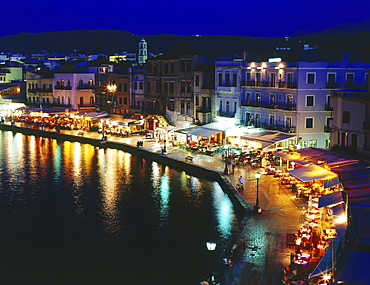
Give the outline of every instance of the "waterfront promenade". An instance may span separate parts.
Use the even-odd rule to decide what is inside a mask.
[[[236,233],[236,242],[243,238],[245,242],[245,248],[235,257],[232,267],[220,264],[215,267],[215,273],[222,285],[253,284],[281,284],[282,268],[290,263],[290,252],[286,245],[286,235],[295,233],[303,221],[306,204],[304,200],[295,197],[294,193],[284,185],[279,185],[275,177],[263,174],[259,181],[259,204],[262,209],[262,213],[254,213],[253,208],[256,201],[256,181],[254,173],[258,171],[263,173],[263,169],[248,169],[243,166],[236,166],[234,173],[223,176],[234,187],[240,174],[244,180],[244,190],[237,193],[247,206],[247,214],[243,220],[240,232]],[[193,164],[222,173],[226,164],[221,157],[204,155],[187,151],[167,144],[165,156],[184,162],[186,156],[193,156]],[[162,156],[163,143],[159,143],[141,136],[123,137],[108,136],[108,140],[129,145],[136,146],[138,141],[143,141],[143,149]],[[96,132],[84,132],[83,136],[87,138],[100,139],[102,135]],[[65,130],[61,133],[77,136],[79,131]]]

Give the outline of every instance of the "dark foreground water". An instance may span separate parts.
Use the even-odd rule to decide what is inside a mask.
[[[103,149],[80,143],[62,142],[9,132],[0,131],[0,284],[182,284],[187,285],[198,284],[200,277],[208,275],[211,265],[211,257],[215,258],[226,247],[232,231],[239,225],[234,213],[233,205],[217,183],[194,177],[150,161],[139,159],[127,153],[113,149]],[[206,249],[206,240],[216,240],[217,252],[212,256]]]

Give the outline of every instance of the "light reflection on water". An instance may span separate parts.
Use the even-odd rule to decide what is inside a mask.
[[[6,234],[0,237],[0,268],[4,267],[4,273],[18,262],[23,262],[18,268],[29,269],[36,281],[45,277],[43,272],[50,272],[50,284],[56,284],[54,278],[59,278],[61,284],[73,284],[69,278],[81,281],[77,284],[122,284],[123,279],[127,285],[140,283],[171,284],[175,278],[178,284],[195,284],[209,269],[209,261],[204,242],[216,236],[219,251],[226,247],[232,231],[238,224],[231,202],[218,184],[177,171],[154,162],[135,157],[120,150],[100,148],[85,144],[65,142],[0,131],[0,206],[2,210],[0,225]],[[56,264],[64,264],[60,270]],[[30,276],[24,273],[16,276]]]

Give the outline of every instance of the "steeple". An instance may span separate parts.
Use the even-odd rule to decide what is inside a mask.
[[[140,65],[145,64],[145,63],[147,59],[147,43],[143,37],[139,42],[138,49],[138,64]]]

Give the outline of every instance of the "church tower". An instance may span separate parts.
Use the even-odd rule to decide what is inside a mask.
[[[147,43],[143,37],[139,42],[138,51],[138,64],[140,65],[145,64],[145,63],[147,59]]]

